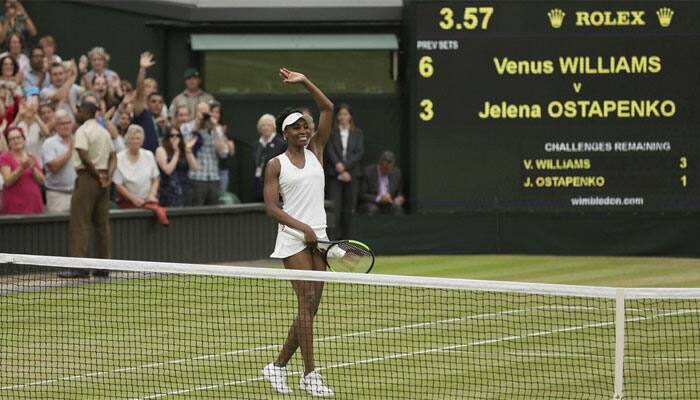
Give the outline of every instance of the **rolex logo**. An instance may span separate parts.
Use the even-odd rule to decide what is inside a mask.
[[[560,28],[563,22],[563,21],[565,14],[561,9],[558,9],[554,8],[556,9],[551,9],[547,14],[550,21],[551,26],[556,29]]]
[[[668,27],[671,23],[672,18],[674,13],[672,9],[665,7],[659,9],[656,13],[661,27]]]

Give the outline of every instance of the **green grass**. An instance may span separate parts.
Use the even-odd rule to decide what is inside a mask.
[[[549,283],[596,286],[631,287],[700,287],[700,259],[689,259],[629,257],[585,257],[563,256],[489,256],[410,256],[378,257],[374,273],[405,275],[430,276],[472,279]]]
[[[275,358],[295,313],[295,297],[287,281],[247,280],[186,276],[134,276],[130,279],[80,281],[43,289],[40,283],[56,279],[52,274],[4,283],[0,299],[0,399],[184,398],[211,399],[306,398],[297,387],[302,358],[297,353],[289,364],[291,386],[296,389],[294,396],[277,396],[260,378],[259,369]],[[560,297],[526,294],[398,288],[327,284],[315,326],[315,360],[339,399],[413,398],[538,399],[611,399],[614,372],[614,303],[613,299]],[[379,257],[375,273],[617,286],[697,286],[697,260],[635,258],[513,256]],[[627,301],[626,398],[696,398],[700,368],[700,308],[697,300],[631,300]]]
[[[463,255],[449,256],[431,255],[429,256],[378,256],[372,273],[383,274],[508,281],[595,286],[628,287],[657,287],[700,288],[700,259],[691,259],[648,257],[598,257],[556,256],[492,255],[479,255],[475,256]],[[256,266],[282,268],[281,262],[269,260],[251,263]],[[248,265],[244,262],[231,265]]]

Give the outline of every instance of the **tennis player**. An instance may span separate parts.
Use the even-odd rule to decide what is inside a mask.
[[[277,123],[288,146],[286,152],[270,160],[265,172],[264,189],[264,201],[267,214],[280,223],[275,248],[271,257],[282,259],[286,269],[325,270],[325,263],[316,248],[317,240],[328,240],[326,233],[326,215],[324,207],[324,183],[323,158],[324,148],[330,135],[334,104],[303,74],[282,68],[279,73],[285,83],[305,85],[321,112],[317,132],[313,135],[310,127],[313,123],[312,117],[297,110],[287,109],[278,116]],[[291,393],[286,377],[286,365],[296,351],[300,347],[304,366],[304,373],[300,381],[300,388],[314,396],[332,396],[334,391],[325,385],[321,376],[315,369],[313,350],[313,320],[318,309],[323,289],[323,282],[293,281],[292,284],[297,297],[298,313],[289,330],[287,338],[275,362],[269,364],[261,371],[264,377],[279,393]],[[286,226],[304,232],[304,241],[285,231]],[[283,208],[277,204],[281,193]]]

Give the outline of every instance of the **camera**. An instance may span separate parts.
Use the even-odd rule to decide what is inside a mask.
[[[202,120],[205,121],[209,120],[211,116],[209,113],[204,112],[203,114],[202,112]]]

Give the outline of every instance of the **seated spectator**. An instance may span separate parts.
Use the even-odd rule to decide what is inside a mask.
[[[119,86],[120,82],[119,75],[114,71],[107,68],[110,57],[103,47],[98,46],[91,49],[86,56],[84,55],[79,58],[79,70],[82,75],[83,73],[82,86],[88,90],[92,90],[93,79],[97,76],[103,76],[106,80],[109,86]],[[87,71],[87,63],[88,59],[90,64],[91,70]]]
[[[203,102],[198,104],[196,108],[195,120],[182,126],[183,136],[187,142],[196,138],[193,150],[197,160],[197,169],[189,171],[189,176],[192,183],[193,193],[193,205],[195,206],[219,204],[219,189],[220,185],[219,168],[219,158],[228,154],[228,147],[225,141],[225,137],[215,127],[211,118],[209,104]]]
[[[2,214],[43,214],[43,203],[40,186],[44,183],[45,178],[41,170],[41,166],[36,158],[28,153],[25,149],[25,137],[21,129],[17,127],[10,127],[6,135],[9,151],[0,155],[0,170],[4,183],[2,194]]]
[[[153,153],[142,148],[144,137],[143,129],[137,125],[130,125],[125,138],[128,147],[117,155],[117,164],[113,179],[117,189],[118,196],[117,203],[120,208],[146,208],[152,210],[161,224],[169,225],[165,210],[159,205],[157,196],[159,188],[159,173]]]
[[[152,53],[145,52],[141,54],[139,65],[140,66],[137,80],[136,93],[134,99],[134,122],[143,128],[145,133],[144,148],[154,153],[160,142],[165,135],[166,129],[164,125],[158,122],[157,118],[160,116],[161,110],[164,103],[162,94],[155,92],[148,93],[145,86],[146,74],[146,70],[155,64]]]
[[[61,63],[63,61],[60,56],[56,55],[56,44],[55,40],[52,36],[48,35],[44,36],[39,40],[38,45],[42,47],[44,54],[44,67],[47,71],[51,65],[55,62]]]
[[[35,45],[37,46],[32,47],[30,55],[30,61],[29,68],[22,71],[22,80],[21,84],[24,89],[33,86],[42,89],[46,87],[51,83],[46,73],[46,69],[44,66],[44,53],[41,46]]]
[[[55,125],[57,134],[48,138],[43,144],[41,150],[41,161],[45,168],[46,176],[45,186],[46,190],[46,211],[50,213],[69,212],[75,180],[77,176],[72,160],[74,147],[72,132],[73,123],[69,115],[63,109],[55,113]]]
[[[212,101],[209,103],[210,107],[210,113],[214,131],[223,138],[227,147],[227,154],[224,156],[219,156],[219,173],[220,183],[219,192],[227,192],[229,184],[229,160],[235,153],[235,146],[231,132],[228,130],[226,125],[220,124],[221,112],[221,104],[217,101]]]
[[[57,109],[64,109],[73,119],[76,112],[78,103],[83,89],[79,86],[75,84],[77,77],[77,73],[75,63],[71,60],[69,69],[62,63],[56,63],[52,64],[49,70],[50,80],[50,85],[41,90],[40,96],[42,100],[48,100],[55,104]]]
[[[403,214],[403,209],[404,197],[402,193],[402,183],[401,172],[399,168],[395,167],[395,159],[394,154],[390,151],[385,151],[380,155],[378,164],[374,164],[365,168],[362,181],[361,198],[361,203],[358,209],[361,213],[375,215],[379,213],[395,215]]]
[[[212,95],[203,91],[200,87],[201,81],[199,71],[194,68],[190,68],[185,71],[183,77],[185,84],[185,90],[176,96],[172,101],[169,108],[171,120],[174,116],[175,111],[179,105],[186,105],[188,108],[190,116],[194,116],[196,105],[202,102],[208,103],[214,100]]]
[[[161,178],[159,196],[160,204],[165,207],[179,207],[191,205],[191,185],[188,174],[190,170],[197,170],[197,163],[192,150],[196,138],[191,139],[189,142],[185,143],[183,136],[177,128],[171,128],[170,132],[163,141],[161,146],[157,148],[155,156],[161,173]]]
[[[20,100],[19,110],[15,119],[10,126],[16,126],[22,129],[25,137],[25,150],[35,157],[39,158],[41,146],[50,133],[48,129],[41,119],[38,114],[39,102],[39,89],[36,87],[31,87],[26,90],[25,99]]]
[[[15,60],[9,55],[6,55],[0,58],[0,82],[14,94],[18,96],[23,96],[22,88],[19,82],[21,79],[21,75],[19,72],[19,66]]]
[[[18,63],[20,72],[26,70],[30,65],[29,59],[25,53],[24,55],[25,46],[25,42],[21,35],[15,33],[11,33],[6,37],[5,44],[7,51],[0,53],[0,58],[9,55]],[[18,82],[19,84],[21,81],[21,76]]]
[[[257,130],[260,136],[259,140],[253,145],[253,158],[255,165],[255,170],[253,182],[253,191],[254,201],[263,202],[263,193],[265,169],[269,160],[285,152],[287,148],[286,141],[280,136],[276,134],[276,128],[275,117],[270,114],[264,114],[259,119],[257,123]]]
[[[37,35],[37,30],[32,20],[19,0],[5,0],[4,5],[4,17],[0,17],[0,41],[4,41],[9,35],[14,33],[20,35],[23,41],[26,41],[27,35],[32,37]]]

